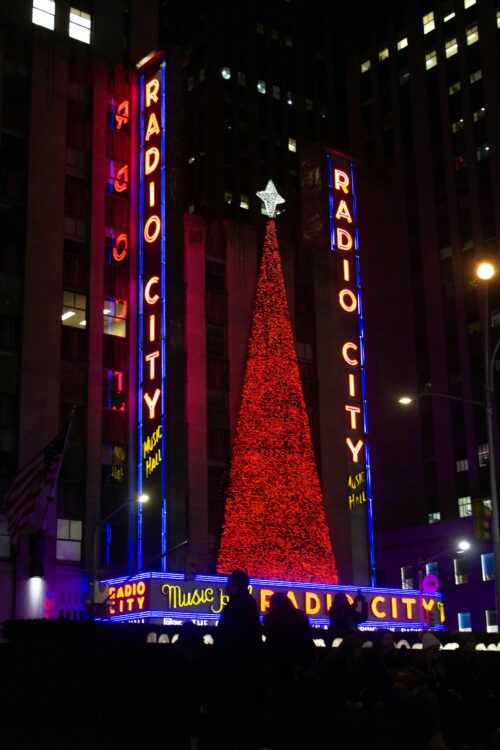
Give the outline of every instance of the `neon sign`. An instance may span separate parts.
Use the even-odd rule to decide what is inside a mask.
[[[166,364],[166,324],[165,275],[166,253],[165,226],[165,130],[166,121],[165,100],[166,62],[161,56],[157,56],[141,69],[140,81],[139,192],[139,264],[138,387],[138,491],[149,496],[148,507],[139,508],[137,559],[140,567],[143,554],[148,558],[158,558],[166,552],[165,390]],[[121,249],[128,248],[126,242]],[[161,558],[165,567],[165,557]]]
[[[334,255],[339,283],[336,296],[343,334],[338,353],[338,360],[343,398],[341,402],[344,415],[344,429],[345,461],[347,469],[345,480],[345,499],[351,519],[351,539],[356,541],[356,554],[353,558],[354,580],[365,578],[369,569],[371,582],[374,583],[374,549],[369,448],[367,442],[367,413],[364,344],[364,333],[360,276],[360,265],[354,164],[347,156],[334,152],[327,152],[328,189],[330,229],[330,248]]]
[[[198,575],[192,580],[186,580],[183,574],[167,573],[143,573],[132,577],[107,580],[109,591],[107,619],[116,620],[136,619],[138,611],[144,619],[160,620],[166,617],[182,620],[186,619],[216,621],[228,600],[226,592],[226,578],[221,576]],[[294,605],[305,612],[313,625],[328,625],[328,614],[336,592],[343,591],[352,604],[357,593],[356,587],[352,586],[321,584],[308,584],[300,582],[250,579],[249,591],[257,602],[262,617],[268,610],[271,596],[278,591],[285,592]],[[366,626],[404,628],[420,628],[420,595],[418,591],[373,587],[361,587],[369,606]],[[441,594],[436,592],[422,594],[422,608],[425,613],[436,612],[437,629],[442,628],[444,619]]]

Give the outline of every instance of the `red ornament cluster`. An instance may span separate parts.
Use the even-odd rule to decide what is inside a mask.
[[[259,275],[242,399],[233,449],[225,516],[218,561],[218,572],[227,573],[236,568],[245,569],[251,577],[309,582],[337,583],[338,579],[313,450],[307,414],[300,379],[274,222],[270,220],[267,225],[261,267]]]

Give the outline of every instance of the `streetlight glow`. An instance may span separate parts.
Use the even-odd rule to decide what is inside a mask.
[[[149,500],[149,496],[146,494],[140,494],[137,499],[138,503],[142,504],[148,501]]]
[[[492,278],[495,273],[495,267],[489,262],[482,262],[477,266],[476,270],[476,274],[479,279],[484,280],[488,280]]]
[[[402,404],[403,405],[408,405],[412,403],[414,399],[408,396],[403,396],[398,399],[398,403]]]
[[[470,550],[471,546],[470,542],[467,540],[462,540],[458,542],[458,550],[464,552]]]

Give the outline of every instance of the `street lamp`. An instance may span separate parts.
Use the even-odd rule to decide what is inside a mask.
[[[149,500],[149,496],[145,494],[140,494],[134,499],[125,502],[118,507],[113,511],[98,521],[94,527],[93,542],[93,551],[91,577],[92,592],[91,599],[91,605],[92,617],[94,613],[95,598],[98,574],[98,546],[99,532],[102,526],[127,506],[139,504],[143,504]]]
[[[488,460],[492,523],[492,549],[494,558],[495,578],[495,607],[498,632],[500,631],[500,530],[498,512],[498,501],[493,420],[493,397],[494,367],[495,359],[500,347],[500,338],[497,342],[490,357],[490,348],[488,286],[484,290],[483,358],[484,364],[484,401],[474,400],[437,392],[428,391],[418,394],[418,398],[429,396],[453,400],[480,406],[485,410],[489,451],[489,460]],[[476,275],[479,280],[487,282],[491,280],[497,272],[495,268],[490,262],[481,262],[476,269]],[[416,399],[406,394],[397,399],[401,405],[410,405]]]

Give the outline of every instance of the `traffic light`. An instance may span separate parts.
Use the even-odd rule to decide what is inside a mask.
[[[491,509],[483,499],[477,499],[472,502],[473,508],[474,536],[477,540],[484,541],[491,539],[491,516],[492,514]]]

